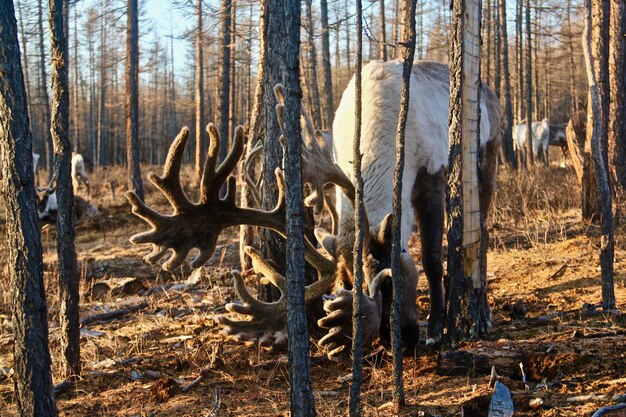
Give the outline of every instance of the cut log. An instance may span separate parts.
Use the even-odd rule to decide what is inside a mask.
[[[103,280],[101,280],[93,284],[90,293],[92,299],[102,299],[107,296],[116,297],[122,295],[135,295],[146,289],[141,281],[133,277],[124,277],[122,278],[110,278]]]
[[[481,374],[490,375],[493,366],[497,369],[498,373],[520,381],[523,377],[520,364],[522,364],[528,381],[539,381],[545,378],[552,379],[563,367],[575,365],[586,359],[583,355],[575,353],[547,353],[545,349],[534,351],[523,346],[508,349],[476,347],[453,351],[439,352],[436,373],[440,375],[468,375],[475,376]]]

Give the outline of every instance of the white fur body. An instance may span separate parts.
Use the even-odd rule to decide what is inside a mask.
[[[532,137],[533,157],[539,155],[540,148],[545,156],[546,155],[550,141],[550,128],[548,119],[544,119],[540,122],[533,122],[532,127]],[[522,123],[514,126],[513,131],[513,138],[514,150],[520,151],[525,158],[526,128],[526,123]]]
[[[364,66],[362,73],[362,115],[361,132],[362,174],[364,181],[364,202],[370,225],[379,224],[392,210],[392,205],[396,131],[400,105],[403,67],[401,59],[387,62],[375,61]],[[448,166],[449,140],[448,120],[449,106],[449,71],[447,66],[431,62],[415,62],[411,77],[409,110],[405,133],[405,164],[403,176],[402,201],[401,244],[406,248],[414,220],[411,198],[418,171],[423,167],[431,175]],[[333,137],[336,162],[353,180],[353,147],[355,120],[355,82],[353,77],[344,92],[333,123]],[[353,230],[353,214],[352,207],[343,194],[339,191],[339,234],[347,234]],[[490,126],[485,101],[481,100],[480,144],[484,145],[490,136]]]
[[[86,171],[84,159],[82,155],[78,153],[73,153],[71,163],[71,175],[73,187],[75,192],[77,192],[79,184],[79,180],[83,182],[89,188],[89,180]]]

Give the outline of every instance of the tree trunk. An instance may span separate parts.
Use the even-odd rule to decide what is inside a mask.
[[[502,52],[502,57],[504,89],[504,146],[511,166],[515,169],[517,168],[517,161],[513,149],[512,129],[513,127],[513,112],[511,100],[511,89],[509,63],[509,54],[507,30],[506,9],[506,0],[499,0],[500,16],[500,25]]]
[[[289,0],[284,2],[284,63],[285,67],[284,76],[285,108],[284,107],[285,136],[286,220],[287,247],[286,252],[286,274],[287,320],[289,347],[289,370],[291,390],[291,416],[297,417],[316,416],[310,374],[310,359],[306,311],[306,305],[304,300],[305,284],[304,239],[305,222],[301,165],[301,147],[300,106],[302,95],[300,84],[300,65],[299,61],[301,0]]]
[[[127,156],[128,176],[129,186],[142,201],[144,198],[144,192],[140,169],[138,125],[138,64],[139,60],[138,37],[138,23],[137,0],[128,0],[128,5],[126,63],[126,140]]]
[[[106,91],[107,93],[106,84],[107,75],[106,66],[106,38],[105,13],[103,12],[100,17],[100,57],[99,70],[100,74],[99,79],[99,89],[98,120],[97,141],[95,150],[96,156],[95,162],[97,166],[102,166],[105,164],[104,155],[105,144],[107,140],[106,135]],[[105,1],[105,9],[107,3]]]
[[[524,117],[523,104],[524,91],[523,82],[523,56],[522,52],[523,48],[522,23],[523,5],[523,0],[516,0],[516,64],[517,68],[516,81],[517,91],[515,103],[516,105],[516,111],[517,123],[521,123]]]
[[[317,57],[314,37],[315,35],[312,14],[312,0],[305,0],[306,5],[307,21],[308,45],[310,72],[310,77],[309,84],[311,88],[313,104],[312,108],[313,120],[316,128],[320,128],[322,125],[321,117],[320,98],[317,74]]]
[[[63,0],[49,0],[49,19],[52,60],[52,120],[51,131],[54,145],[56,185],[56,191],[58,207],[57,228],[57,247],[59,271],[61,343],[63,354],[63,365],[65,376],[79,375],[81,370],[80,355],[79,292],[79,278],[75,248],[75,222],[74,195],[71,179],[71,165],[72,153],[69,135],[69,102],[67,53],[68,45],[63,28]]]
[[[571,19],[572,8],[571,4],[571,0],[567,0],[567,7],[566,14],[568,33],[568,44],[570,64],[570,117],[572,117],[577,113],[578,105],[578,97],[576,87],[575,67],[574,54],[574,47],[572,30]]]
[[[609,126],[609,156],[613,180],[619,185],[622,191],[626,189],[626,113],[624,109],[626,101],[626,4],[623,0],[611,0],[611,29],[609,67],[610,88],[611,92],[610,101]]]
[[[362,60],[363,50],[362,33],[363,13],[361,0],[356,0],[356,49],[355,72],[355,130],[353,144],[353,175],[355,186],[354,221],[355,229],[355,239],[353,249],[354,256],[353,265],[354,283],[352,291],[353,296],[352,327],[352,358],[353,362],[352,379],[350,390],[349,413],[350,417],[360,416],[361,412],[362,359],[362,331],[361,314],[362,290],[364,278],[363,269],[363,251],[364,239],[363,220],[365,213],[363,194],[363,179],[361,174],[362,154],[360,147],[362,121]]]
[[[267,11],[268,4],[268,0],[262,0],[259,21],[259,34],[260,38],[259,53],[259,59],[257,73],[257,77],[254,98],[247,139],[246,158],[256,142],[260,125],[264,100],[264,90],[265,72],[267,64],[267,60],[268,48],[266,40],[267,36],[267,22],[270,15]],[[249,270],[252,266],[250,258],[244,253],[244,247],[253,245],[254,235],[254,228],[248,225],[240,225],[240,264],[243,271]],[[241,207],[251,207],[254,201],[246,183],[242,180],[241,198],[240,203]]]
[[[450,134],[451,150],[449,160],[448,187],[446,206],[450,226],[448,232],[448,285],[446,289],[448,309],[446,343],[452,343],[464,338],[487,337],[490,323],[490,311],[487,299],[487,289],[485,265],[481,265],[481,243],[483,227],[481,212],[480,202],[478,185],[480,118],[480,27],[481,15],[480,0],[455,1],[452,43],[450,53]]]
[[[34,186],[32,159],[32,139],[29,129],[29,121],[13,3],[9,1],[0,3],[0,71],[3,75],[0,79],[0,151],[2,162],[2,193],[6,210],[8,253],[7,263],[11,281],[12,295],[13,350],[14,360],[14,386],[18,415],[28,417],[57,417],[57,412],[52,391],[51,360],[48,348],[48,325],[43,273],[42,249],[36,212],[36,198]]]
[[[526,148],[526,169],[532,170],[534,164],[533,143],[532,131],[533,113],[532,90],[533,81],[532,80],[533,75],[532,68],[532,43],[530,17],[530,0],[526,0],[525,20],[526,26],[526,43],[525,47],[526,59],[526,95],[525,99],[526,103],[526,120],[527,124],[526,135],[526,140],[525,144]]]
[[[282,82],[282,76],[285,64],[282,55],[285,46],[284,41],[284,29],[285,20],[283,4],[282,0],[265,0],[267,19],[267,33],[266,44],[268,49],[264,78],[264,109],[265,115],[264,144],[264,151],[262,199],[262,208],[269,211],[277,204],[278,190],[274,170],[282,165],[282,148],[279,142],[280,129],[275,111],[276,101],[275,95],[270,93],[275,85]],[[259,231],[261,255],[267,259],[274,259],[277,263],[277,272],[285,273],[285,246],[281,237],[275,232],[265,229]],[[275,300],[279,295],[278,291],[271,285],[259,285],[259,299],[266,301]]]
[[[596,219],[600,219],[600,209],[598,203],[598,197],[591,153],[591,144],[587,142],[586,113],[581,111],[571,117],[566,128],[566,137],[568,145],[568,149],[574,170],[576,174],[581,191],[581,202],[582,218],[586,220]]]
[[[231,22],[232,0],[222,0],[221,7],[221,40],[220,53],[221,65],[219,79],[219,98],[218,113],[220,118],[219,125],[220,140],[219,161],[223,161],[228,152],[229,146],[229,104],[230,80],[231,32]]]
[[[388,58],[387,49],[386,27],[385,10],[385,4],[384,0],[379,0],[380,14],[381,33],[380,48],[380,59],[386,62]]]
[[[321,0],[320,2],[322,26],[322,57],[323,65],[324,87],[324,123],[319,127],[326,129],[332,129],[333,117],[334,110],[333,91],[332,74],[330,60],[330,56],[328,16],[328,7],[327,0]],[[338,57],[341,55],[337,49],[336,56]],[[341,70],[337,64],[336,71]]]
[[[43,10],[43,0],[38,0],[38,18],[39,40],[40,68],[40,83],[39,87],[40,91],[40,102],[43,112],[44,125],[42,135],[44,142],[45,156],[47,165],[48,181],[52,180],[53,174],[53,150],[52,139],[50,131],[50,111],[46,67],[46,62],[44,48]]]
[[[73,86],[72,90],[73,98],[73,104],[71,108],[72,112],[73,138],[73,150],[77,153],[81,153],[80,140],[79,109],[78,100],[79,85],[78,58],[78,36],[77,25],[78,19],[76,3],[74,6],[74,34],[73,43],[74,47],[73,58]]]
[[[199,183],[201,176],[203,163],[202,150],[202,141],[204,125],[204,93],[203,89],[204,77],[203,39],[203,34],[202,23],[203,19],[202,8],[202,0],[197,0],[196,7],[196,52],[195,63],[196,67],[195,78],[195,145],[194,172],[194,180]]]
[[[600,120],[603,129],[599,130],[602,159],[606,172],[609,173],[608,142],[608,134],[610,107],[609,66],[609,38],[610,16],[610,0],[599,0],[592,3],[593,12],[592,13],[593,20],[591,29],[592,31],[593,41],[591,44],[596,80],[600,96],[601,111],[602,117]],[[588,136],[592,134],[588,123]]]
[[[587,129],[587,141],[591,140],[593,162],[598,192],[598,202],[602,215],[600,261],[602,284],[602,303],[605,310],[615,309],[614,278],[614,233],[610,182],[606,162],[605,164],[602,140],[606,135],[604,128],[608,124],[603,101],[608,96],[603,96],[596,73],[598,55],[606,52],[603,46],[606,42],[604,25],[609,26],[605,8],[592,6],[592,0],[585,0],[585,23],[583,35],[583,50],[585,57],[589,87],[589,94],[591,110],[588,114]]]
[[[395,145],[396,149],[394,173],[392,210],[393,214],[392,229],[391,262],[393,287],[392,302],[392,312],[390,320],[391,338],[394,368],[393,375],[394,384],[393,401],[396,410],[405,405],[405,396],[403,383],[402,342],[400,326],[400,318],[403,292],[402,288],[403,282],[400,259],[402,250],[401,244],[402,194],[403,177],[405,160],[405,132],[410,100],[410,83],[415,52],[416,34],[415,24],[416,8],[416,0],[405,0],[403,22],[404,30],[402,54],[403,64],[403,80],[400,101],[400,111],[397,124]]]
[[[23,11],[22,10],[23,6],[21,1],[18,0],[17,3],[19,18],[18,17],[20,32],[20,36],[22,49],[23,71],[25,84],[25,88],[27,100],[27,106],[30,114],[31,102],[32,98],[31,91],[31,86],[29,77],[28,62],[29,64],[27,49],[27,42],[24,27]],[[35,180],[36,183],[36,177]]]

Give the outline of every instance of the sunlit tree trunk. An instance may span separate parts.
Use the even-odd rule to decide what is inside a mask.
[[[486,274],[481,274],[481,248],[482,230],[481,211],[478,184],[480,121],[480,31],[481,13],[480,0],[459,0],[454,2],[453,36],[450,52],[450,149],[446,208],[450,226],[448,230],[448,262],[447,266],[448,282],[446,292],[448,309],[446,342],[451,343],[467,337],[487,337],[489,331],[490,311],[487,299]]]
[[[79,375],[81,370],[80,355],[79,290],[79,278],[75,247],[75,222],[74,193],[71,180],[71,166],[72,152],[69,131],[68,51],[68,45],[63,28],[63,0],[49,0],[49,20],[52,57],[52,118],[51,131],[53,140],[55,161],[56,191],[58,208],[57,225],[57,247],[59,271],[60,307],[59,319],[61,327],[61,346],[63,353],[63,371],[66,376]]]
[[[26,417],[57,417],[57,412],[52,389],[51,360],[48,348],[48,319],[43,276],[44,270],[38,221],[36,213],[36,198],[34,185],[32,159],[32,139],[29,129],[29,119],[18,42],[14,7],[12,1],[0,2],[0,92],[0,154],[2,162],[2,185],[1,190],[6,210],[6,240],[9,251],[5,255],[11,282],[11,311],[12,315],[14,386],[17,414]]]
[[[138,126],[139,97],[138,88],[138,73],[139,55],[138,40],[139,36],[138,31],[138,17],[137,0],[128,0],[127,19],[126,71],[126,141],[127,155],[128,181],[131,188],[140,199],[144,200],[144,191],[140,168]]]

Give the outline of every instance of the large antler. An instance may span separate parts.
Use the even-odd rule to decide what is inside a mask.
[[[175,211],[170,215],[164,215],[150,208],[132,191],[125,194],[132,206],[132,212],[152,226],[151,230],[134,235],[130,239],[134,244],[151,243],[154,251],[145,257],[146,261],[154,263],[163,257],[169,248],[174,254],[163,264],[163,268],[170,271],[180,266],[193,248],[198,249],[199,253],[191,262],[193,269],[202,266],[214,252],[219,235],[225,227],[244,224],[269,228],[285,236],[284,183],[280,169],[276,170],[279,194],[277,205],[270,211],[238,207],[235,202],[236,180],[231,174],[242,155],[244,146],[243,127],[237,127],[232,148],[220,166],[216,169],[219,147],[219,135],[214,125],[209,123],[207,130],[211,139],[200,187],[200,202],[191,203],[180,184],[180,170],[184,151],[189,135],[189,129],[183,128],[170,147],[164,168],[163,177],[150,172],[148,178],[165,196]],[[307,240],[306,251],[306,260],[319,270],[334,270],[336,264],[323,256]],[[220,198],[219,193],[225,182],[227,186],[224,198]]]
[[[354,201],[355,190],[352,182],[339,166],[333,160],[331,150],[321,133],[315,130],[308,114],[301,104],[302,146],[302,175],[303,181],[310,188],[311,192],[305,199],[305,205],[314,208],[318,215],[324,207],[324,186],[331,183],[340,186],[350,201]],[[273,88],[279,104],[276,109],[281,127],[284,125],[283,119],[284,97],[282,85],[278,84]]]

